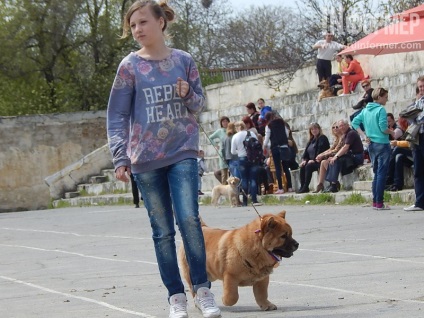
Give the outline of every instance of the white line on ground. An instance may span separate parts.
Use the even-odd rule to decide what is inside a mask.
[[[416,264],[424,264],[424,262],[422,261],[409,260],[405,259],[387,257],[383,256],[365,254],[353,253],[342,252],[334,251],[319,250],[305,249],[299,249],[299,251],[304,251],[320,253],[325,253],[338,254],[352,256],[356,256],[374,258],[392,261],[397,262],[404,262]]]
[[[38,285],[23,281],[17,279],[4,276],[0,276],[1,279],[20,284],[35,288],[46,292],[60,295],[66,297],[81,300],[87,302],[93,303],[107,308],[129,314],[146,318],[157,318],[147,314],[121,308],[112,305],[105,302],[95,300],[90,298],[78,296],[54,290]]]
[[[95,256],[87,255],[80,253],[66,251],[62,250],[54,249],[46,249],[28,246],[18,245],[0,244],[0,246],[10,247],[17,248],[22,248],[41,251],[48,252],[53,252],[67,254],[74,255],[86,258],[89,258],[103,260],[118,262],[122,262],[129,263],[131,262],[148,264],[153,265],[157,265],[157,263],[155,262],[151,262],[139,260],[127,260],[108,258]]]
[[[270,281],[270,283],[272,283],[280,285],[286,285],[304,287],[313,288],[338,292],[357,295],[362,296],[370,297],[374,298],[379,299],[393,300],[401,302],[413,303],[424,304],[424,301],[415,300],[407,299],[399,299],[390,297],[386,297],[382,295],[377,295],[359,292],[348,290],[336,288],[320,286],[308,284],[294,283],[286,282],[274,281]]]
[[[48,233],[53,234],[70,235],[80,237],[88,237],[109,238],[129,239],[140,240],[152,240],[151,236],[147,238],[139,237],[119,236],[100,235],[88,234],[81,234],[74,232],[51,231],[45,230],[26,229],[18,228],[12,228],[4,227],[1,229],[5,230],[16,231],[31,232]]]

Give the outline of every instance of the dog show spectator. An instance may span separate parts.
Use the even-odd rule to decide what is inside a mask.
[[[389,164],[391,151],[389,139],[389,136],[395,132],[388,127],[387,118],[387,113],[384,107],[388,100],[388,90],[380,87],[374,90],[372,94],[374,102],[368,104],[360,114],[353,119],[352,123],[352,127],[357,130],[362,137],[369,143],[368,149],[373,169],[374,175],[372,184],[373,208],[377,210],[389,210],[390,208],[384,201],[384,193],[385,185]],[[359,126],[363,122],[365,129],[365,133]]]
[[[348,65],[347,64],[345,61],[343,56],[336,53],[334,56],[334,59],[337,63],[337,71],[336,73],[331,75],[328,81],[329,81],[329,86],[332,87],[336,86],[337,85],[341,85],[341,79],[342,79],[339,73],[343,72],[343,70],[347,68]]]
[[[339,74],[342,78],[343,93],[339,96],[344,96],[350,94],[351,89],[350,85],[358,82],[364,79],[364,73],[362,68],[359,62],[355,59],[354,59],[352,55],[348,54],[349,55],[345,55],[345,60],[348,65],[347,69],[340,73]]]
[[[358,133],[350,127],[347,120],[340,120],[337,125],[339,130],[344,136],[344,145],[334,156],[329,159],[329,163],[326,175],[326,179],[330,184],[328,188],[323,191],[337,193],[340,189],[340,183],[338,180],[339,174],[345,175],[351,173],[354,169],[363,164],[364,157],[362,141]]]
[[[282,194],[285,192],[283,187],[282,178],[282,170],[284,171],[287,182],[287,192],[293,192],[290,169],[289,168],[289,162],[291,158],[291,152],[288,143],[288,137],[289,131],[284,120],[273,111],[266,114],[266,122],[268,123],[265,129],[265,138],[263,146],[264,148],[264,153],[267,153],[270,149],[275,166],[278,189],[274,194]]]
[[[418,89],[417,100],[414,105],[418,109],[422,109],[413,120],[413,123],[419,126],[418,133],[416,137],[418,140],[418,144],[414,146],[413,152],[414,166],[414,186],[416,198],[415,203],[409,207],[403,209],[408,212],[417,211],[424,211],[424,76],[420,76],[417,80],[417,85]]]
[[[260,114],[257,110],[255,104],[251,102],[250,102],[245,106],[249,117],[250,117],[257,131],[259,132],[259,122],[258,124]]]
[[[258,103],[258,107],[260,111],[260,113],[258,121],[258,125],[257,129],[260,135],[265,136],[265,127],[267,124],[265,116],[268,112],[272,111],[272,110],[271,106],[267,106],[265,105],[265,101],[263,98],[259,98],[257,102]]]
[[[258,165],[250,162],[247,159],[247,153],[244,145],[244,141],[247,135],[247,131],[245,125],[243,121],[238,121],[235,125],[237,132],[233,137],[231,143],[231,153],[238,156],[239,164],[239,171],[241,178],[242,192],[243,200],[242,202],[243,206],[247,206],[248,200],[247,194],[250,193],[253,205],[261,205],[257,199],[258,190],[257,181]],[[250,133],[253,138],[258,138],[254,133],[250,132]]]
[[[238,161],[238,157],[236,154],[232,154],[231,151],[231,144],[233,136],[235,135],[237,131],[236,132],[235,124],[231,122],[230,122],[227,127],[226,133],[227,137],[224,142],[224,153],[225,159],[229,168],[230,175],[236,177],[241,178],[238,167],[239,162]]]
[[[396,138],[397,131],[405,132],[408,128],[408,124],[407,120],[403,118],[399,118],[397,128],[395,129],[395,139],[390,141],[392,149],[389,164],[388,172],[386,180],[386,190],[393,191],[399,191],[403,189],[404,185],[404,167],[411,167],[413,164],[413,157],[412,152],[409,141],[404,140],[404,133],[400,138]]]
[[[224,149],[223,145],[225,140],[227,136],[226,131],[227,127],[231,120],[226,116],[222,116],[220,119],[220,127],[207,138],[214,144],[216,149],[219,154],[219,170],[214,171],[214,175],[221,184],[226,185],[228,177],[228,166],[225,160]],[[215,141],[218,140],[218,142]]]
[[[343,134],[337,125],[337,121],[332,124],[332,134],[334,138],[333,143],[329,149],[323,152],[318,154],[315,160],[320,163],[319,172],[319,182],[316,189],[313,193],[318,193],[324,190],[324,183],[326,174],[328,167],[329,162],[329,158],[333,157],[344,145],[344,141]]]
[[[321,127],[318,123],[312,123],[309,127],[309,140],[305,148],[300,165],[300,180],[301,184],[300,188],[297,193],[309,193],[309,185],[311,181],[313,172],[318,170],[321,164],[316,160],[317,154],[322,153],[330,148],[329,140],[323,133]]]
[[[263,136],[259,134],[252,120],[249,116],[244,116],[242,119],[242,120],[244,123],[247,131],[251,131],[252,132],[257,136],[259,141],[263,144]]]
[[[319,82],[323,80],[328,80],[332,74],[332,67],[331,62],[334,56],[334,54],[347,47],[346,46],[337,42],[333,41],[334,35],[329,31],[324,34],[324,40],[319,40],[313,45],[313,49],[318,51],[317,56],[316,69],[318,74]]]

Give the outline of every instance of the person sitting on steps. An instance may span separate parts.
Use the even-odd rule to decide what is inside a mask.
[[[343,134],[339,129],[335,121],[332,126],[332,133],[334,137],[334,141],[331,147],[327,150],[317,155],[316,161],[320,163],[319,174],[319,182],[316,189],[313,193],[318,193],[324,190],[324,182],[329,162],[329,158],[333,157],[344,145],[344,141]]]
[[[326,180],[331,184],[324,192],[338,192],[340,189],[340,184],[338,180],[339,173],[343,175],[351,173],[358,166],[363,164],[364,159],[363,146],[360,136],[357,131],[353,130],[349,125],[347,120],[340,120],[338,123],[339,130],[344,134],[344,145],[333,157],[329,159],[329,164],[326,176]]]
[[[364,73],[362,68],[359,62],[355,59],[354,59],[352,55],[348,54],[349,55],[345,55],[345,60],[349,66],[342,72],[338,75],[342,76],[342,80],[343,92],[344,93],[339,96],[342,96],[350,94],[350,90],[349,83],[351,82],[355,83],[361,81],[364,77]]]
[[[316,159],[317,155],[329,149],[330,145],[327,137],[323,133],[321,127],[318,123],[312,123],[309,127],[309,134],[310,138],[307,144],[302,157],[302,161],[300,164],[300,176],[301,186],[297,193],[309,193],[309,185],[312,178],[313,172],[319,170],[320,164]]]

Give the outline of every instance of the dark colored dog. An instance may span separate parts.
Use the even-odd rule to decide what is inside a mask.
[[[323,80],[317,85],[321,90],[318,99],[318,101],[321,101],[322,99],[335,96],[334,91],[334,89],[330,87],[328,82],[327,80]]]

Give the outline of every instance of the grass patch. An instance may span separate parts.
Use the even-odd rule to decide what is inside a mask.
[[[400,205],[408,203],[404,201],[403,202],[402,198],[399,193],[394,193],[384,192],[384,201],[389,203],[391,205]]]
[[[363,204],[368,202],[366,198],[363,197],[360,193],[354,192],[344,200],[341,204],[346,205],[356,205]]]
[[[278,197],[269,195],[265,195],[263,196],[262,197],[261,202],[266,205],[281,205],[282,203],[282,202]]]
[[[199,198],[199,203],[203,205],[211,205],[211,200],[213,199],[209,196],[204,196]]]
[[[331,194],[325,193],[321,193],[319,194],[307,194],[302,198],[288,197],[283,199],[285,200],[279,202],[281,205],[281,203],[285,205],[303,205],[307,204],[314,205],[322,205],[333,204],[335,203],[335,199]],[[305,202],[310,201],[307,203]]]
[[[55,208],[66,208],[71,207],[71,204],[67,201],[59,200],[57,203],[56,207]],[[53,205],[52,203],[52,209],[53,207],[54,209]]]
[[[92,196],[92,194],[89,194],[85,188],[79,191],[80,196],[86,197],[88,196]]]

